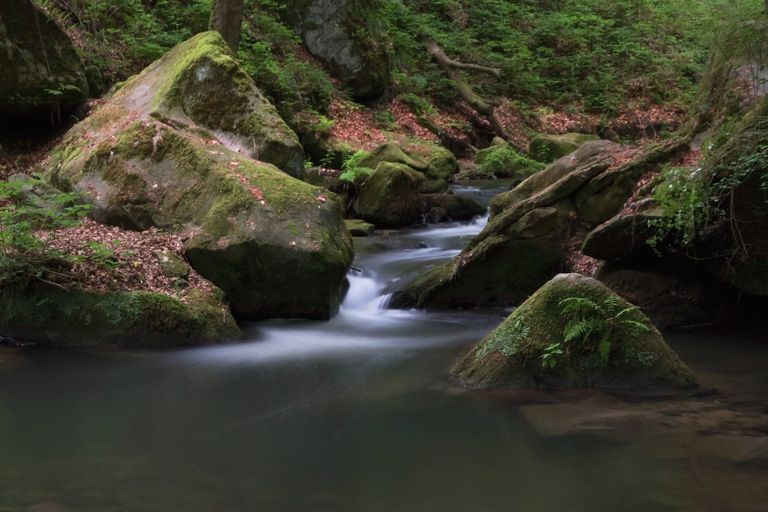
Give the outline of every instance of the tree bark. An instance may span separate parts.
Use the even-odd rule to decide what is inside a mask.
[[[475,92],[473,88],[459,70],[473,70],[488,73],[501,78],[501,70],[496,68],[464,63],[450,59],[435,41],[426,41],[425,45],[428,52],[448,76],[455,84],[461,96],[471,108],[487,118],[497,135],[506,140],[517,149],[521,151],[527,151],[515,143],[513,138],[505,129],[496,111],[496,106]]]
[[[232,51],[236,53],[239,47],[241,35],[241,29],[244,13],[244,0],[214,0],[210,21],[210,29],[219,32]]]

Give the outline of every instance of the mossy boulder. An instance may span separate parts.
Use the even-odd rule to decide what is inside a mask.
[[[75,289],[65,290],[41,283],[30,284],[23,288],[0,288],[0,333],[23,343],[34,343],[65,348],[163,348],[220,343],[240,336],[240,331],[223,301],[223,294],[216,290],[209,292],[191,290],[182,299],[158,293],[138,291],[102,292]]]
[[[665,342],[662,336],[646,316],[598,281],[578,274],[560,274],[547,283],[520,306],[498,327],[476,345],[451,371],[451,377],[463,385],[474,388],[538,388],[555,389],[585,387],[597,387],[639,393],[647,393],[686,390],[697,386],[694,375]],[[567,302],[579,301],[590,306],[574,317],[564,312]],[[572,334],[578,320],[593,327],[582,335],[566,338],[566,333]]]
[[[216,142],[233,151],[274,165],[292,176],[302,177],[304,170],[304,154],[297,136],[280,117],[277,111],[239,64],[219,34],[215,32],[204,32],[175,47],[136,76],[127,81],[109,101],[113,106],[122,108],[130,114],[162,120],[168,124],[196,131],[200,138]]]
[[[469,220],[477,216],[485,214],[486,208],[470,198],[446,193],[438,193],[434,194],[424,194],[425,210],[428,212],[435,208],[442,209],[445,213],[445,220],[451,220],[460,221]]]
[[[380,146],[359,161],[357,166],[372,169],[376,169],[378,165],[385,162],[405,165],[418,172],[424,173],[428,170],[429,166],[427,162],[407,152],[397,143],[390,142]]]
[[[0,81],[0,130],[4,132],[12,127],[17,130],[20,124],[50,128],[51,120],[60,121],[72,113],[88,96],[89,90],[83,65],[71,41],[61,28],[30,0],[5,0],[0,3],[0,64],[3,70]]]
[[[424,208],[424,202],[419,192],[424,176],[403,164],[382,162],[365,182],[354,204],[354,210],[359,217],[373,224],[379,228],[397,228],[406,227],[419,222]]]
[[[512,189],[494,197],[491,203],[491,214],[495,215],[515,206],[533,196],[548,189],[580,168],[609,162],[612,155],[620,150],[621,146],[608,140],[590,142],[586,144],[576,152],[560,159],[548,166],[543,170],[534,174]]]
[[[419,159],[427,164],[427,169],[423,171],[429,180],[440,180],[447,181],[460,171],[459,162],[453,153],[444,147],[433,143],[411,139],[401,140],[400,145],[403,150],[413,157]],[[421,170],[418,168],[414,167],[415,170]]]
[[[511,145],[506,143],[493,145],[478,152],[475,158],[475,171],[476,177],[493,178],[506,178],[515,180],[516,184],[520,182],[544,168],[544,165],[518,153]]]
[[[538,161],[547,163],[552,162],[574,152],[585,143],[589,141],[597,140],[600,138],[592,134],[573,133],[568,133],[559,135],[540,134],[534,137],[529,144],[529,156],[533,159]]]
[[[345,224],[350,233],[354,237],[369,237],[374,233],[375,229],[374,225],[359,219],[345,219]]]
[[[378,9],[382,6],[378,0],[298,0],[287,4],[284,9],[278,11],[282,19],[291,26],[301,38],[308,51],[323,62],[329,68],[333,75],[340,79],[356,99],[371,99],[381,95],[389,81],[390,76],[389,56],[387,50],[386,35],[373,20],[379,19]]]
[[[53,152],[47,166],[49,179],[60,189],[80,191],[93,206],[92,215],[95,221],[139,231],[153,226],[189,235],[184,249],[188,260],[200,274],[224,290],[236,316],[248,319],[280,317],[327,318],[335,312],[344,293],[345,276],[353,256],[350,236],[343,223],[342,208],[327,190],[299,181],[270,164],[247,157],[248,153],[235,151],[191,120],[197,107],[183,107],[170,97],[194,106],[197,100],[183,98],[184,82],[217,75],[218,61],[235,83],[243,77],[218,34],[204,33],[181,45],[121,89],[115,97],[71,130]],[[186,73],[160,87],[158,80],[167,74],[160,72],[161,62],[172,62],[177,59],[193,59]],[[247,114],[252,103],[239,104],[244,119],[255,119]],[[222,76],[220,95],[231,85]],[[231,89],[226,101],[237,98]],[[197,55],[200,46],[210,49]]]
[[[588,142],[577,151],[527,179],[511,191],[497,196],[491,203],[491,218],[488,224],[455,259],[410,282],[405,282],[396,290],[390,303],[393,308],[419,308],[435,309],[517,305],[557,273],[566,268],[577,227],[595,225],[618,213],[633,191],[626,183],[635,183],[641,175],[665,156],[675,155],[685,143],[676,140],[636,152],[633,158],[621,165],[614,165],[613,153],[622,147],[607,141]],[[606,199],[596,215],[593,206],[602,198]],[[623,198],[618,195],[619,190],[625,191]]]
[[[564,204],[558,206],[534,209],[521,217],[517,223],[500,233],[493,233],[493,227],[488,228],[472,241],[459,257],[435,268],[394,290],[389,307],[396,309],[420,308],[429,309],[461,309],[518,304],[550,278],[562,269],[566,254],[564,244],[573,209]]]

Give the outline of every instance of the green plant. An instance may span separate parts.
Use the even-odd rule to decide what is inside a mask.
[[[102,242],[95,241],[91,241],[86,244],[86,246],[90,251],[88,258],[93,262],[108,269],[116,269],[119,265],[116,254],[115,254],[114,250]],[[119,242],[112,242],[113,246]]]
[[[362,166],[361,163],[370,156],[370,153],[363,151],[357,151],[347,158],[342,165],[342,172],[339,178],[342,181],[351,184],[358,184],[369,176],[374,171],[371,168]]]
[[[68,258],[52,247],[58,229],[77,226],[90,209],[89,205],[76,203],[77,195],[70,193],[57,193],[47,196],[41,205],[25,200],[25,191],[35,186],[42,186],[42,181],[38,176],[30,180],[6,181],[0,182],[0,279],[6,283],[17,279],[31,276],[40,277],[48,270],[58,266]]]
[[[563,360],[568,359],[574,352],[593,354],[592,359],[598,367],[608,366],[617,339],[650,331],[650,327],[638,317],[639,308],[635,306],[628,306],[615,296],[611,296],[599,303],[587,297],[570,297],[560,301],[561,314],[566,320],[562,341],[550,344],[541,355],[541,363],[544,368],[555,368]]]

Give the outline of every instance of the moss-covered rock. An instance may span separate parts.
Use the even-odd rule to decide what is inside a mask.
[[[0,76],[0,129],[4,132],[12,126],[17,128],[20,123],[31,125],[37,123],[44,127],[50,126],[51,120],[60,120],[68,115],[88,97],[88,86],[83,65],[71,41],[61,28],[30,0],[0,1],[0,62],[3,72]]]
[[[302,39],[309,52],[324,62],[335,76],[341,80],[357,99],[371,99],[382,94],[389,80],[389,57],[386,47],[386,35],[375,21],[379,18],[377,12],[381,5],[380,0],[298,0],[287,4],[284,9],[279,10],[280,16],[291,26]]]
[[[461,255],[452,261],[437,267],[395,290],[389,306],[395,309],[421,308],[428,309],[465,309],[483,306],[505,306],[518,304],[556,273],[561,271],[566,254],[564,243],[573,211],[566,203],[558,206],[535,209],[522,216],[517,222],[502,233],[494,233],[488,228],[471,242]]]
[[[612,155],[620,150],[620,146],[610,141],[594,141],[584,145],[576,152],[560,159],[528,178],[511,190],[494,197],[491,203],[491,214],[495,215],[515,206],[536,194],[548,189],[578,169],[603,164],[606,169]]]
[[[397,143],[390,142],[380,146],[359,161],[357,165],[364,168],[375,169],[382,163],[386,162],[400,164],[407,166],[414,170],[425,174],[429,167],[428,163],[420,158],[407,152]]]
[[[600,138],[594,135],[577,133],[568,133],[560,135],[539,134],[532,139],[529,145],[529,156],[533,159],[538,161],[547,163],[552,162],[574,152],[585,143],[589,141],[597,140]]]
[[[436,144],[412,139],[400,140],[400,146],[409,154],[427,163],[427,168],[425,174],[429,180],[442,180],[447,181],[460,171],[459,163],[455,156],[452,152],[445,148]],[[415,170],[421,170],[418,168],[414,167]]]
[[[425,177],[404,164],[382,162],[365,182],[354,204],[355,213],[361,218],[372,223],[379,228],[397,228],[409,226],[418,222],[424,209],[424,203],[419,191]]]
[[[486,208],[470,198],[456,195],[454,194],[439,193],[435,194],[424,194],[425,209],[427,212],[434,208],[438,208],[445,211],[445,218],[441,220],[453,220],[458,221],[469,220],[477,216],[485,214]]]
[[[250,82],[239,82],[244,77],[218,34],[204,33],[179,46],[123,87],[112,99],[83,122],[74,127],[53,152],[48,167],[48,175],[58,188],[82,192],[93,206],[92,215],[96,221],[138,231],[154,226],[171,231],[190,233],[185,248],[187,259],[198,272],[225,291],[235,313],[242,318],[300,317],[327,318],[337,309],[343,293],[346,272],[352,260],[352,242],[343,223],[342,208],[327,190],[304,183],[268,164],[231,149],[224,132],[216,131],[218,140],[191,119],[203,119],[197,110],[203,98],[186,89],[217,75],[221,87],[213,96],[234,100],[239,86],[248,83],[248,91],[257,92]],[[249,108],[263,107],[256,95],[232,108],[240,109],[241,127],[255,127],[256,117],[251,116]],[[178,73],[163,73],[161,68],[187,62]],[[228,144],[218,143],[224,137]]]
[[[696,386],[695,376],[669,347],[649,319],[598,281],[576,274],[561,274],[552,279],[521,305],[497,328],[475,346],[450,373],[458,383],[474,388],[551,388],[596,387],[643,393],[687,389]],[[588,311],[567,315],[564,310],[566,303],[576,300],[589,305]],[[566,333],[572,333],[578,320],[591,325],[591,331],[584,330],[582,335],[566,337]]]
[[[6,288],[0,290],[0,330],[4,335],[23,343],[35,343],[66,348],[161,348],[219,343],[238,337],[240,332],[231,314],[222,301],[222,293],[216,291],[209,293],[193,289],[182,299],[156,293],[135,291],[106,293],[76,289],[66,290],[40,283],[28,285],[24,288]]]
[[[369,237],[374,233],[375,229],[374,225],[359,219],[345,219],[345,224],[350,233],[354,237]]]
[[[200,137],[216,141],[229,149],[258,160],[270,163],[296,177],[304,176],[304,154],[297,136],[280,117],[275,108],[258,89],[250,77],[240,66],[219,34],[215,32],[204,32],[177,46],[138,75],[128,80],[109,102],[129,112],[160,119],[170,124],[198,131]]]
[[[630,161],[618,166],[613,165],[613,154],[622,147],[610,142],[597,141],[586,144],[576,152],[532,176],[511,191],[500,195],[492,201],[491,218],[488,224],[453,261],[409,283],[404,283],[394,294],[389,306],[395,308],[418,307],[432,309],[516,305],[566,266],[571,242],[577,225],[601,222],[618,212],[631,194],[632,186],[624,187],[625,182],[634,182],[663,155],[675,155],[683,143],[674,141],[640,151]],[[606,202],[599,208],[591,208],[604,197]],[[625,195],[619,198],[619,190],[625,190]]]
[[[506,143],[502,144],[493,145],[478,152],[475,158],[475,171],[476,177],[493,178],[508,178],[520,182],[544,168],[544,165],[525,156],[517,152],[511,145]]]

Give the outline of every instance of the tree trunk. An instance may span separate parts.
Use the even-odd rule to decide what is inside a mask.
[[[241,34],[241,29],[244,13],[244,0],[214,0],[210,21],[210,29],[219,32],[232,50],[236,53],[239,47]]]
[[[524,148],[515,143],[514,139],[505,129],[496,111],[496,105],[477,94],[465,77],[461,74],[460,70],[473,70],[491,74],[496,77],[501,77],[501,69],[459,62],[449,58],[436,42],[429,40],[425,42],[426,49],[456,86],[460,95],[469,106],[480,114],[485,116],[497,135],[506,140],[514,147],[519,150],[525,152]]]

